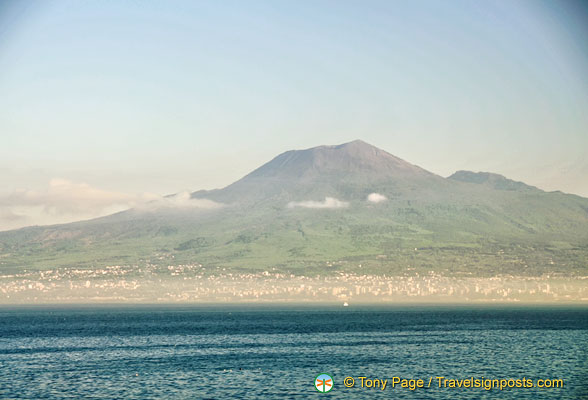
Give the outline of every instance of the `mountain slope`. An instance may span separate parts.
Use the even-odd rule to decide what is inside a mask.
[[[363,199],[371,189],[380,188],[399,191],[432,185],[445,185],[444,179],[394,156],[362,141],[358,140],[337,146],[321,146],[303,150],[294,150],[283,153],[231,185],[219,190],[194,192],[193,198],[206,198],[225,203],[249,204],[253,202],[276,200],[306,200],[309,196],[317,198],[347,196],[348,200]]]
[[[461,171],[446,179],[415,166],[364,142],[355,141],[337,146],[322,146],[283,153],[238,181],[222,189],[194,192],[191,198],[211,200],[221,204],[216,208],[159,208],[131,210],[95,220],[48,227],[34,227],[0,233],[0,268],[8,274],[22,270],[85,269],[116,265],[151,266],[156,273],[164,273],[169,265],[204,265],[208,274],[223,271],[248,272],[268,269],[297,274],[326,274],[335,270],[381,274],[427,273],[433,271],[447,275],[492,275],[498,273],[539,275],[547,273],[586,274],[588,262],[588,199],[561,193],[548,193],[494,174]],[[373,192],[378,202],[367,200]]]

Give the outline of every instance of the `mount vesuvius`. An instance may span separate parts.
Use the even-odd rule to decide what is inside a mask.
[[[143,207],[88,221],[0,232],[0,268],[7,273],[27,270],[51,270],[57,268],[90,269],[112,265],[138,265],[147,263],[165,268],[169,265],[200,263],[211,273],[219,270],[244,272],[270,269],[296,275],[317,275],[337,270],[389,275],[432,271],[446,275],[465,275],[492,276],[496,274],[539,275],[545,274],[586,275],[588,268],[588,199],[559,192],[547,192],[496,174],[459,171],[446,179],[358,140],[345,144],[285,152],[234,183],[222,189],[195,192],[181,201],[157,202]]]

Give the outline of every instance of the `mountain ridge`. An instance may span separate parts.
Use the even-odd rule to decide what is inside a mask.
[[[542,190],[538,188],[519,181],[512,180],[500,174],[488,172],[476,172],[464,170],[457,171],[447,178],[458,181],[484,185],[486,185],[499,190]]]
[[[23,269],[88,268],[112,265],[154,265],[165,269],[167,265],[200,263],[207,266],[207,271],[256,271],[270,268],[294,274],[322,274],[332,270],[324,263],[336,261],[338,271],[352,271],[361,263],[364,272],[384,274],[426,273],[431,270],[448,274],[492,274],[498,271],[511,274],[588,273],[588,199],[556,192],[546,192],[496,174],[461,171],[445,179],[360,140],[343,144],[284,152],[225,188],[191,193],[191,199],[207,199],[221,204],[215,208],[157,208],[135,209],[92,220],[60,225],[0,232],[0,270],[19,271]]]

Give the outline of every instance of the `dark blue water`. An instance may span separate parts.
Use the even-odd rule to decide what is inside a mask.
[[[341,399],[368,398],[425,398],[588,399],[588,308],[558,307],[499,308],[495,307],[372,307],[324,308],[308,306],[256,307],[211,307],[0,308],[0,399],[252,399],[259,398],[278,399],[327,397]],[[435,379],[431,387],[412,390],[391,386],[391,378],[395,377],[423,379],[426,385],[431,377],[491,379],[563,379],[563,388],[519,388],[486,390],[482,388],[437,388]],[[314,387],[314,378],[321,373],[332,375],[335,387],[328,393],[318,393]],[[386,390],[361,388],[359,376],[389,380]],[[344,388],[343,379],[348,376],[356,378],[356,388]]]

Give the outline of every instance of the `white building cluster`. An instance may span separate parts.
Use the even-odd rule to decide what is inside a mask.
[[[0,275],[0,303],[70,302],[99,301],[126,302],[198,302],[283,301],[304,302],[308,301],[383,302],[518,302],[588,302],[588,277],[573,277],[546,275],[539,277],[532,277],[507,275],[491,277],[450,277],[439,275],[431,271],[426,275],[388,276],[335,272],[327,276],[312,277],[280,273],[273,271],[263,271],[256,273],[232,273],[222,269],[213,274],[200,264],[168,266],[164,268],[150,264],[143,266],[112,266],[96,269],[60,269],[41,271],[25,271],[21,273]]]

